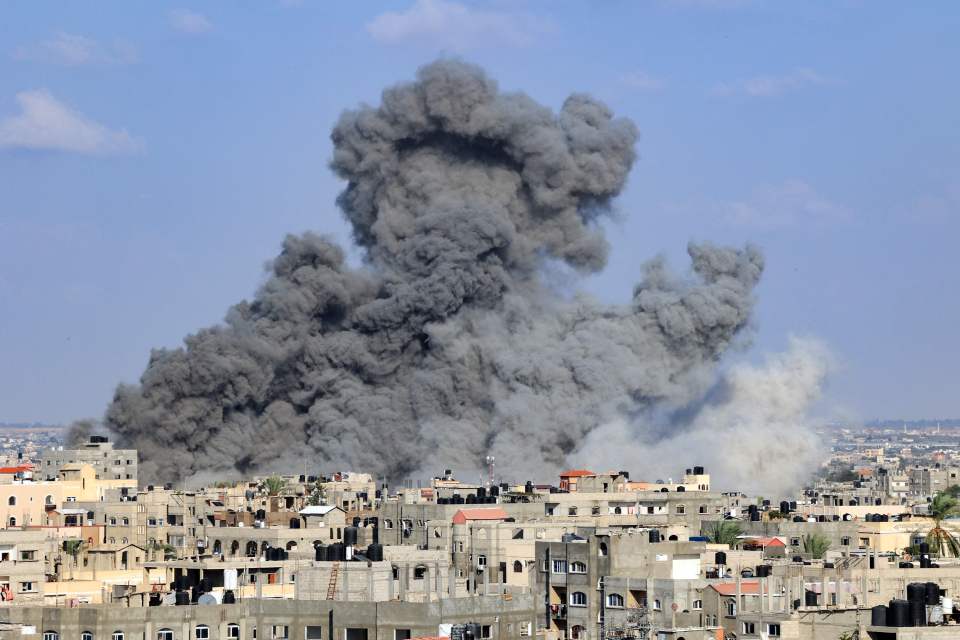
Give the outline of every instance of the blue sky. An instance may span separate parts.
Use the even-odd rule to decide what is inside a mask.
[[[418,66],[441,55],[456,55],[483,65],[507,90],[522,90],[556,108],[571,91],[590,91],[639,124],[639,160],[608,228],[613,249],[607,270],[576,285],[609,302],[627,300],[644,261],[661,252],[683,270],[688,240],[759,244],[767,255],[751,350],[731,357],[752,359],[785,347],[790,334],[820,337],[838,360],[829,388],[829,412],[853,418],[959,416],[960,292],[960,86],[956,81],[960,6],[952,2],[771,2],[740,0],[660,0],[645,2],[466,2],[411,0],[379,4],[265,0],[227,3],[84,3],[5,2],[0,23],[0,420],[59,421],[101,414],[117,381],[136,381],[153,346],[176,346],[187,333],[220,320],[229,305],[252,294],[285,233],[315,229],[349,241],[333,199],[342,186],[328,171],[329,131],[339,112],[362,101],[376,102],[383,86],[411,78]]]

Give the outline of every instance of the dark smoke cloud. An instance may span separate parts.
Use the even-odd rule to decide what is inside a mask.
[[[348,183],[338,202],[367,261],[361,270],[345,265],[343,250],[319,235],[288,236],[255,298],[232,307],[223,324],[186,337],[184,349],[154,351],[138,386],[119,386],[105,420],[121,443],[141,449],[143,480],[164,480],[273,469],[308,459],[312,467],[365,469],[393,478],[446,466],[472,471],[492,452],[505,473],[522,476],[561,465],[588,432],[620,412],[688,402],[703,389],[700,380],[748,321],[763,261],[757,251],[690,245],[693,278],[676,279],[659,259],[647,265],[630,305],[604,306],[584,297],[563,301],[542,284],[543,271],[557,261],[585,273],[603,268],[608,247],[596,222],[623,187],[635,157],[636,127],[587,95],[572,95],[557,115],[522,94],[505,94],[478,68],[458,61],[440,61],[420,69],[416,81],[385,90],[381,105],[344,113],[333,132],[333,170]]]

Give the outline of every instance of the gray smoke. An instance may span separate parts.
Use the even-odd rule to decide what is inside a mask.
[[[105,420],[122,444],[140,448],[144,481],[271,470],[308,460],[312,468],[358,468],[392,478],[447,467],[476,471],[488,453],[497,456],[499,470],[516,478],[554,470],[590,431],[621,413],[684,405],[703,393],[705,376],[748,321],[763,261],[758,252],[691,244],[692,274],[687,280],[671,276],[661,259],[647,264],[630,304],[606,307],[583,296],[566,301],[543,284],[543,273],[561,263],[586,274],[603,268],[608,248],[597,222],[624,185],[635,156],[636,127],[587,95],[571,95],[556,114],[522,94],[503,93],[478,67],[448,59],[420,68],[415,82],[386,89],[380,106],[344,112],[333,132],[333,170],[348,183],[338,202],[366,259],[362,269],[348,267],[341,249],[319,235],[288,236],[255,298],[232,307],[223,324],[186,337],[184,348],[154,351],[138,386],[120,385]]]

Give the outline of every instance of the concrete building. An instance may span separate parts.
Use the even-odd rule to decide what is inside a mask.
[[[94,468],[96,479],[114,481],[117,486],[137,487],[137,472],[138,460],[137,451],[133,449],[114,449],[112,443],[102,436],[90,436],[89,441],[79,448],[72,449],[58,448],[44,450],[41,454],[35,473],[38,478],[50,480],[57,478],[61,468],[68,464],[88,464]]]

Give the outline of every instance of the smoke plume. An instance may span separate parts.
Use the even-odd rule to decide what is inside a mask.
[[[595,428],[625,413],[689,404],[704,392],[706,375],[749,320],[763,259],[756,250],[690,245],[691,277],[673,277],[660,259],[645,266],[630,303],[611,307],[583,297],[565,301],[543,284],[543,272],[560,262],[584,274],[603,269],[608,248],[597,222],[623,187],[635,157],[636,127],[587,95],[571,95],[557,114],[522,94],[504,93],[477,67],[448,59],[421,68],[414,82],[385,89],[380,106],[345,112],[334,129],[332,168],[347,184],[337,201],[366,257],[363,269],[349,268],[339,247],[320,235],[288,236],[255,298],[230,308],[224,323],[187,337],[183,348],[153,351],[139,385],[118,387],[105,421],[122,444],[140,449],[144,481],[270,470],[307,460],[312,468],[368,470],[393,479],[446,467],[475,471],[491,453],[503,473],[516,479],[555,470]]]
[[[810,414],[821,393],[832,359],[826,348],[816,340],[792,338],[786,352],[768,356],[763,366],[739,364],[720,374],[710,391],[688,411],[673,414],[660,422],[647,416],[617,419],[601,426],[590,433],[572,459],[591,465],[606,464],[613,468],[627,468],[640,459],[644,463],[642,469],[647,479],[678,478],[683,466],[706,465],[714,490],[742,490],[749,494],[770,497],[786,497],[806,480],[825,457],[826,449],[810,426]]]

